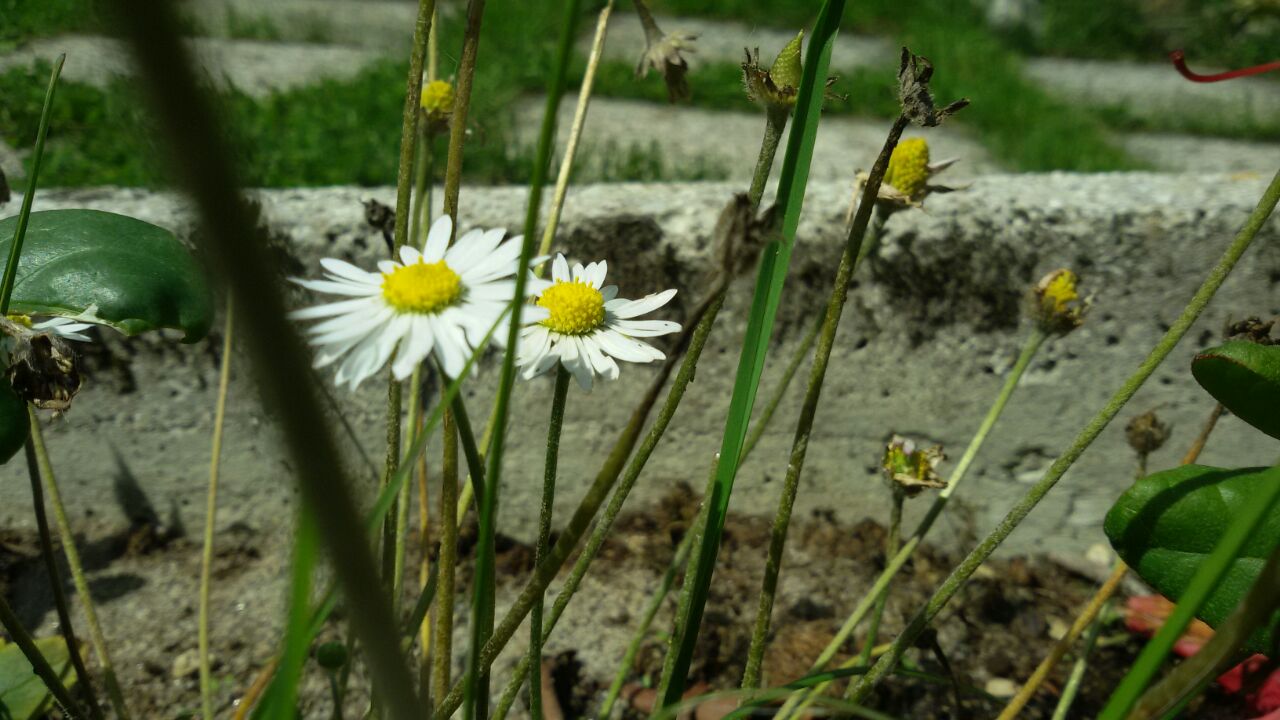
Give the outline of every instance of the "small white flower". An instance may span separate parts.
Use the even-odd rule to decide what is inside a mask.
[[[445,374],[457,378],[473,351],[479,348],[490,329],[506,314],[514,293],[522,239],[519,235],[503,242],[504,229],[474,230],[462,236],[450,247],[452,219],[443,215],[431,226],[423,252],[407,245],[400,248],[399,259],[379,261],[377,273],[367,272],[339,259],[327,258],[321,260],[327,279],[293,281],[312,290],[351,298],[292,312],[291,318],[301,320],[329,318],[309,329],[310,342],[320,348],[315,367],[327,366],[345,355],[334,381],[355,388],[395,356],[392,368],[394,377],[403,381],[433,350]],[[548,316],[546,310],[530,307],[523,312],[525,318],[535,322]],[[535,295],[548,283],[530,276],[526,286],[528,294]],[[493,337],[500,344],[505,343],[506,331],[500,327]]]
[[[638,300],[617,299],[617,286],[603,286],[607,268],[605,261],[570,267],[562,255],[557,255],[552,265],[552,284],[538,294],[537,305],[550,313],[545,318],[522,329],[518,360],[524,378],[529,379],[546,372],[560,362],[573,374],[582,388],[589,391],[595,374],[610,380],[617,379],[620,370],[614,359],[637,363],[648,363],[666,357],[661,351],[634,338],[659,336],[680,331],[681,325],[669,321],[632,319],[666,305],[677,292],[673,289],[650,295]]]
[[[64,339],[88,342],[93,339],[82,332],[99,323],[91,322],[96,319],[97,305],[91,305],[78,315],[69,317],[61,316],[52,316],[48,319],[37,322],[35,317],[22,314],[9,314],[8,319],[27,328],[33,333],[47,332]]]

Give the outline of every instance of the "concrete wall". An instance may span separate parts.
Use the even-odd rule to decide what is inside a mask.
[[[1077,269],[1095,302],[1085,327],[1041,351],[940,528],[943,540],[987,531],[1136,366],[1178,313],[1262,192],[1266,178],[1241,176],[1051,174],[983,177],[965,191],[931,199],[927,212],[900,213],[891,220],[884,244],[859,275],[842,323],[801,485],[796,513],[833,510],[842,520],[884,515],[888,497],[876,469],[883,441],[894,431],[944,443],[954,461],[980,421],[1028,330],[1020,320],[1021,293],[1043,272],[1063,265]],[[202,520],[220,335],[189,347],[155,336],[126,339],[107,330],[104,342],[87,350],[88,382],[69,414],[46,433],[73,517],[123,521],[120,478],[131,477],[162,517],[174,513],[191,529]],[[1186,370],[1193,351],[1214,342],[1225,319],[1280,313],[1280,229],[1273,220],[1183,344],[1011,540],[1006,550],[1077,552],[1103,539],[1099,527],[1104,511],[1132,477],[1135,462],[1123,439],[1124,419],[1153,407],[1174,427],[1171,442],[1151,459],[1153,469],[1175,464],[1212,406]],[[736,184],[586,186],[571,191],[557,248],[583,260],[605,257],[625,296],[674,286],[682,292],[664,316],[678,319],[705,284],[714,219]],[[643,509],[681,480],[700,487],[718,444],[749,304],[752,280],[738,280],[675,422],[628,504]],[[221,525],[242,522],[262,530],[287,529],[294,497],[288,463],[278,451],[271,420],[259,408],[249,367],[237,354],[225,445]],[[339,187],[257,193],[294,272],[316,273],[320,256],[344,257],[369,266],[386,251],[381,238],[363,225],[362,199],[392,200],[392,190]],[[761,394],[766,398],[799,337],[829,291],[850,188],[832,183],[812,185]],[[570,394],[556,513],[565,518],[589,482],[653,370],[629,365],[618,382]],[[500,531],[528,538],[535,522],[550,383],[545,380],[517,385],[500,518]],[[798,391],[780,410],[766,438],[741,472],[731,506],[734,513],[773,514],[799,400]],[[187,233],[191,222],[177,197],[140,190],[41,191],[36,209],[90,207],[125,213]],[[461,226],[520,226],[526,192],[520,188],[463,189]],[[1228,417],[1202,457],[1207,464],[1268,463],[1277,456],[1276,442]],[[330,388],[374,463],[380,456],[385,386],[371,381],[355,393]],[[19,458],[0,469],[0,526],[32,525],[25,471]],[[466,396],[477,425],[486,416],[497,366],[491,358]],[[374,477],[348,442],[352,468],[371,489]],[[16,200],[0,208],[0,216],[17,212]]]

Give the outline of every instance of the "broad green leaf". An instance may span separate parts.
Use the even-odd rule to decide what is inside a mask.
[[[1233,340],[1198,355],[1192,363],[1193,375],[1202,387],[1230,411],[1241,419],[1270,436],[1280,439],[1280,346],[1268,346],[1242,340]]]
[[[1235,516],[1245,508],[1257,504],[1266,495],[1264,491],[1280,481],[1280,468],[1250,468],[1230,470],[1194,465],[1189,465],[1154,474],[1138,481],[1119,498],[1108,513],[1103,528],[1120,557],[1155,589],[1176,602],[1183,594],[1196,571],[1214,549]],[[1250,589],[1271,552],[1280,542],[1280,512],[1272,512],[1264,519],[1231,564],[1222,579],[1201,607],[1198,616],[1214,628],[1226,620]],[[1271,631],[1280,619],[1279,610],[1265,629],[1251,637],[1247,648],[1258,653],[1269,647]]]
[[[34,674],[32,667],[16,643],[0,644],[0,718],[7,720],[27,720],[42,716],[50,707],[52,698],[43,681]],[[61,637],[48,637],[36,640],[37,647],[54,670],[63,679],[63,684],[70,688],[76,679],[70,667],[69,656],[65,642]]]
[[[203,338],[211,325],[213,309],[211,293],[197,262],[177,238],[167,230],[127,216],[102,211],[74,209],[31,213],[9,311],[76,317],[95,305],[98,321],[130,335],[159,328],[183,329],[187,343]],[[0,265],[7,256],[18,218],[0,219]]]
[[[0,377],[0,465],[9,461],[23,446],[29,433],[29,420],[25,402],[15,393],[7,379]]]

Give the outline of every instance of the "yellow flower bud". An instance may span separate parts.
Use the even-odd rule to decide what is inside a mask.
[[[448,81],[436,80],[427,84],[423,89],[421,97],[421,105],[430,120],[436,121],[444,119],[452,112],[454,101],[454,92],[453,87]]]
[[[1071,270],[1059,269],[1045,275],[1033,289],[1030,309],[1032,317],[1044,331],[1049,333],[1064,334],[1073,330],[1081,325],[1089,303],[1080,297],[1077,287],[1078,278]]]

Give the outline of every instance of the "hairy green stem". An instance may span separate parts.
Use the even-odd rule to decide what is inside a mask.
[[[57,82],[66,58],[65,52],[57,57],[52,69],[45,95],[32,158],[32,165],[10,248],[8,259],[0,283],[0,316],[7,314],[14,286],[23,244],[42,163],[44,146],[50,120],[51,110]]]
[[[455,100],[450,122],[450,131],[444,181],[443,200],[443,213],[454,219],[454,234],[457,232],[457,214],[463,159],[463,149],[467,134],[466,129],[472,93],[481,24],[485,5],[485,0],[468,0],[462,50],[459,62],[454,94]]]
[[[778,146],[789,117],[789,112],[773,108],[766,110],[766,122],[760,150],[748,193],[748,197],[753,207],[758,207],[761,202],[772,168]]]
[[[76,638],[60,570],[57,563],[46,511],[44,505],[44,495],[41,478],[33,444],[29,436],[24,447],[42,556],[50,581],[52,595],[59,623],[59,629],[63,637],[91,718],[101,720],[103,715],[98,703],[90,675],[84,663],[79,642]]]
[[[620,663],[604,700],[597,714],[597,720],[609,720],[613,707],[620,694],[627,677],[646,638],[653,621],[674,584],[677,575],[687,562],[692,544],[692,539],[705,523],[705,513],[700,511],[697,515],[694,523],[686,532],[677,546],[675,553],[657,588],[648,602]]]
[[[879,630],[890,593],[886,591],[879,594],[875,603],[859,657],[859,666],[870,666],[873,650],[878,638]],[[896,487],[892,491],[892,503],[889,529],[885,547],[885,554],[887,558],[894,556],[900,547],[900,535],[903,507],[906,494]]]
[[[47,486],[48,495],[69,569],[89,627],[90,639],[103,671],[103,678],[111,704],[117,716],[123,720],[131,718],[108,650],[106,640],[91,596],[88,582],[75,543],[74,537],[43,437],[39,418],[34,407],[29,405],[30,437],[40,473]]]
[[[554,501],[560,438],[570,377],[569,373],[561,363],[557,366],[546,446],[546,455],[544,467],[544,479],[534,557],[535,566],[546,558],[550,538]],[[529,657],[533,660],[530,664],[530,715],[533,720],[543,720],[541,684],[541,658],[543,619],[543,598],[538,596],[533,605],[530,617],[530,642]]]
[[[205,526],[203,538],[199,592],[198,631],[198,643],[201,703],[204,720],[213,720],[215,713],[213,702],[213,682],[209,652],[209,632],[210,596],[214,537],[217,509],[217,497],[224,424],[232,360],[234,317],[233,300],[228,296],[225,308],[224,335],[211,445]]]
[[[58,675],[40,651],[31,635],[23,626],[3,595],[0,593],[0,626],[10,635],[30,664],[34,672],[42,681],[62,710],[73,720],[78,716],[77,707]]]
[[[913,555],[964,479],[969,468],[997,422],[1026,370],[1047,337],[1037,329],[1028,338],[993,403],[949,478],[947,486],[937,496],[909,538],[888,560],[885,568],[810,668],[815,672],[824,668],[860,623],[886,593],[892,580]],[[789,717],[807,707],[826,686],[819,686],[787,701],[779,713],[779,717]]]
[[[839,264],[818,340],[808,385],[797,424],[782,491],[773,525],[762,587],[742,684],[743,689],[759,688],[764,652],[789,524],[805,460],[822,388],[852,277],[866,237],[870,213],[892,153],[907,122],[906,117],[899,117],[892,126],[873,168],[862,197],[858,214],[851,226]]]
[[[1278,172],[1244,225],[1180,315],[1138,368],[1125,382],[1032,488],[1014,506],[1000,523],[954,570],[894,642],[891,648],[857,684],[851,698],[855,703],[865,699],[882,678],[894,667],[905,651],[970,577],[1057,483],[1067,471],[1101,433],[1170,353],[1202,312],[1263,226],[1280,198],[1280,172]]]
[[[457,560],[457,535],[456,508],[458,504],[458,445],[456,427],[451,413],[446,412],[443,421],[443,456],[441,470],[440,509],[439,516],[440,551],[437,564],[440,568],[436,595],[440,600],[437,604],[432,633],[434,646],[433,650],[431,686],[442,690],[450,686],[452,666],[452,647],[455,581],[455,568]]]
[[[1098,616],[1093,620],[1086,634],[1083,645],[1078,654],[1067,682],[1064,687],[1056,707],[1052,716],[1052,720],[1066,720],[1082,684],[1084,675],[1087,669],[1089,657],[1095,646],[1110,606],[1109,601]]]
[[[688,349],[662,409],[631,462],[608,507],[577,560],[564,587],[558,595],[544,629],[544,638],[548,637],[587,570],[609,529],[626,496],[622,489],[630,489],[668,426],[688,384],[692,381],[697,362],[715,318],[724,300],[727,287],[722,279],[712,293],[691,315],[697,324],[686,328],[662,367],[652,381],[591,487],[564,528],[545,561],[535,567],[534,574],[513,604],[484,650],[483,662],[491,664],[528,614],[535,598],[544,592],[573,551],[618,480],[651,408],[680,356],[681,349],[687,343]],[[455,710],[462,698],[461,686],[456,685],[434,710],[437,717],[447,716]],[[515,677],[522,683],[527,670],[527,665],[516,670]],[[513,690],[509,684],[507,694],[513,700],[519,686]]]

